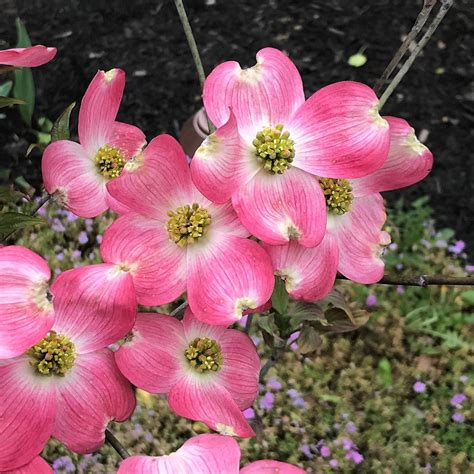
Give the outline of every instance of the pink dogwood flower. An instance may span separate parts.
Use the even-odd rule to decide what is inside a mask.
[[[41,45],[36,45],[25,48],[15,48],[3,50],[0,50],[0,65],[4,65],[18,67],[37,67],[49,62],[54,58],[57,52],[57,49],[53,47],[48,47]]]
[[[100,447],[104,440],[104,430],[111,419],[122,421],[130,416],[135,406],[135,400],[132,388],[117,368],[113,353],[106,347],[127,334],[133,326],[136,314],[136,300],[132,281],[129,274],[112,265],[100,264],[70,270],[60,274],[51,286],[54,308],[54,324],[47,334],[21,355],[0,361],[0,471],[16,469],[27,463],[40,453],[49,438],[53,436],[74,452],[85,453],[94,451]]]
[[[246,334],[240,331],[219,326],[211,326],[198,321],[188,308],[182,321],[166,315],[153,313],[139,313],[131,335],[115,354],[117,365],[126,378],[136,386],[149,392],[167,394],[170,408],[179,415],[190,419],[204,422],[213,429],[222,433],[245,437],[255,436],[253,431],[242,412],[253,404],[258,392],[258,376],[260,368],[260,360],[253,342]]]
[[[80,144],[67,140],[59,140],[50,144],[43,153],[42,168],[44,185],[49,194],[53,194],[58,201],[72,212],[82,217],[95,217],[111,207],[118,212],[124,211],[108,194],[106,184],[120,175],[126,162],[140,152],[146,141],[144,134],[135,126],[115,121],[122,97],[125,84],[125,72],[119,69],[113,69],[107,72],[98,71],[88,88],[82,100],[79,113],[78,132]]]
[[[44,336],[51,329],[54,319],[53,307],[48,296],[49,281],[51,277],[51,273],[47,263],[42,257],[22,246],[7,246],[0,249],[0,360],[14,357],[21,354]]]
[[[325,199],[318,178],[354,178],[364,176],[378,169],[386,159],[389,145],[388,123],[378,114],[378,100],[372,89],[360,83],[352,82],[339,82],[322,88],[305,101],[302,80],[294,64],[279,50],[266,48],[257,52],[257,65],[242,70],[237,62],[232,61],[221,64],[212,71],[205,83],[203,97],[205,109],[218,130],[208,137],[196,152],[191,165],[194,181],[199,190],[212,201],[222,203],[230,199],[242,222],[252,234],[268,244],[281,245],[295,239],[305,247],[314,247],[323,239],[326,223]]]
[[[249,233],[240,222],[230,203],[214,204],[200,194],[192,183],[190,170],[184,153],[177,141],[166,134],[155,138],[140,155],[126,165],[122,174],[119,178],[108,183],[109,193],[131,211],[115,221],[105,232],[101,246],[101,254],[104,261],[121,265],[129,269],[133,277],[139,303],[145,305],[159,305],[171,302],[187,290],[189,304],[196,317],[208,323],[226,325],[239,319],[245,310],[258,308],[270,299],[274,282],[270,258],[255,241],[248,240]]]
[[[264,245],[272,259],[276,275],[282,276],[286,283],[286,289],[293,298],[314,301],[323,298],[333,286],[337,271],[353,281],[365,284],[375,283],[382,278],[384,271],[384,263],[381,257],[382,248],[390,243],[390,237],[388,233],[381,230],[386,218],[383,200],[380,192],[402,188],[422,180],[432,169],[433,157],[428,148],[419,142],[412,127],[402,118],[385,117],[390,126],[390,148],[387,160],[382,167],[365,177],[347,180],[343,179],[325,180],[325,194],[328,212],[328,224],[324,239],[318,247],[309,249],[292,242],[283,246]]]
[[[304,470],[293,465],[276,461],[257,461],[246,466],[239,471],[240,457],[240,448],[236,441],[230,437],[212,434],[202,434],[194,437],[186,441],[181,448],[172,454],[157,457],[145,456],[132,456],[124,460],[119,467],[118,474],[159,474],[172,473],[219,474],[276,474],[305,474]]]
[[[39,456],[27,464],[16,469],[4,471],[1,471],[1,474],[53,474],[53,470],[49,464]]]

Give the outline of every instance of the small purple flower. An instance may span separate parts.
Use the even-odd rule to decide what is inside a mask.
[[[93,219],[87,218],[84,221],[85,225],[88,226],[92,226],[93,224]]]
[[[258,346],[262,341],[263,340],[259,337],[255,335],[252,335],[251,338],[255,346]]]
[[[71,254],[72,258],[76,259],[81,257],[82,253],[81,251],[76,249],[77,250],[74,250]]]
[[[56,232],[63,232],[66,230],[64,226],[59,219],[55,218],[52,221],[52,223],[51,228]]]
[[[276,377],[270,377],[267,382],[267,386],[272,389],[277,391],[280,390],[281,390],[282,386],[280,382],[278,381]]]
[[[393,242],[395,243],[391,243],[388,248],[393,251],[397,250],[398,246],[397,243]]]
[[[59,261],[63,261],[64,259],[64,253],[62,252],[58,252],[60,253],[56,254],[56,259]]]
[[[467,398],[464,394],[460,393],[458,393],[453,396],[450,401],[450,404],[454,406],[462,404]]]
[[[253,419],[255,417],[255,413],[254,409],[250,407],[243,411],[243,414],[246,419]]]
[[[429,241],[428,241],[425,239],[421,239],[420,242],[422,245],[429,248],[431,246]]]
[[[338,462],[336,459],[331,459],[329,462],[330,467],[335,468],[337,468],[339,463]]]
[[[329,457],[331,453],[330,448],[326,446],[322,446],[319,450],[322,457]]]
[[[453,414],[451,418],[454,422],[459,423],[460,423],[464,422],[465,418],[463,414],[457,412]]]
[[[37,214],[43,217],[46,215],[46,209],[44,206],[40,208],[37,212]]]
[[[78,217],[73,213],[68,211],[66,214],[67,220],[70,222],[74,222]]]
[[[465,270],[470,273],[474,273],[474,265],[466,265]]]
[[[261,409],[268,410],[272,409],[274,402],[274,394],[271,392],[266,392],[264,396],[261,399],[259,404]]]
[[[349,433],[355,433],[357,430],[357,428],[354,423],[350,421],[350,422],[347,423],[346,427],[346,431]]]
[[[54,474],[58,473],[62,473],[75,472],[75,467],[70,457],[68,456],[63,456],[58,458],[53,462],[52,468],[53,467]]]
[[[309,445],[307,444],[301,444],[299,448],[300,451],[309,459],[310,459],[314,458],[314,454],[312,453]]]
[[[467,382],[468,381],[468,377],[466,375],[462,375],[459,377],[459,381],[463,383]]]
[[[299,408],[302,408],[307,406],[306,401],[301,397],[296,397],[292,399],[292,405]]]
[[[436,247],[441,248],[447,248],[448,246],[448,245],[446,241],[447,240],[441,239],[435,242]]]
[[[97,235],[96,238],[96,242],[99,244],[101,244],[103,239],[103,236],[101,235]]]
[[[150,432],[146,432],[144,438],[146,442],[150,443],[152,442],[154,438],[152,434]]]
[[[413,389],[415,393],[424,393],[426,389],[426,385],[422,382],[421,381],[417,381],[413,386]]]
[[[139,436],[142,434],[143,430],[142,426],[138,423],[134,425],[133,434],[138,437]]]
[[[85,231],[81,231],[79,234],[78,239],[79,243],[82,244],[86,244],[88,241],[88,236],[86,232]]]
[[[300,393],[295,389],[291,389],[287,390],[287,395],[291,398],[295,398],[300,397]]]
[[[397,293],[400,294],[404,294],[405,292],[405,290],[403,286],[399,285],[398,285],[396,289]]]
[[[405,266],[401,263],[397,263],[395,266],[395,268],[399,271],[401,271],[404,267]]]
[[[345,458],[349,460],[354,462],[355,464],[359,464],[363,462],[364,458],[358,451],[352,450],[348,452],[347,451]]]
[[[370,307],[375,306],[376,306],[377,302],[377,299],[375,295],[373,294],[369,294],[366,299],[366,305]]]
[[[347,451],[352,449],[354,446],[353,442],[349,438],[345,438],[342,440],[343,448],[343,449]]]
[[[455,242],[455,244],[448,247],[448,251],[452,252],[450,253],[458,254],[462,252],[464,250],[465,246],[465,242],[461,240],[459,240]]]
[[[429,473],[430,472],[431,472],[432,467],[430,463],[427,463],[423,468],[425,471]]]

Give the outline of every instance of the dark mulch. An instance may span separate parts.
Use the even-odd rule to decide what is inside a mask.
[[[14,18],[18,15],[25,21],[33,42],[57,46],[59,53],[54,62],[35,71],[38,93],[36,114],[55,118],[72,100],[79,100],[97,69],[124,68],[128,75],[126,91],[119,118],[143,128],[149,139],[164,131],[176,136],[183,121],[200,106],[199,89],[190,55],[171,0],[115,2],[99,0],[92,2],[45,0],[1,0],[0,48],[15,44]],[[365,0],[286,1],[278,0],[216,0],[214,5],[207,5],[204,0],[187,1],[197,41],[201,51],[206,71],[221,61],[232,59],[251,66],[258,48],[270,45],[285,50],[299,67],[308,95],[320,87],[331,82],[350,79],[373,85],[399,44],[401,36],[408,32],[418,12],[420,0],[380,0],[369,2]],[[434,38],[385,107],[384,113],[405,117],[419,132],[425,128],[429,133],[426,143],[435,154],[435,168],[427,180],[409,189],[387,195],[390,201],[403,194],[408,202],[422,195],[429,195],[440,226],[454,227],[459,237],[474,245],[473,211],[474,207],[473,127],[474,107],[472,43],[468,27],[474,23],[474,10],[469,0],[458,0],[436,33]],[[0,140],[5,146],[0,158],[0,166],[14,166],[14,175],[25,175],[32,184],[39,184],[39,157],[35,154],[30,161],[24,155],[30,136],[9,111],[8,120],[0,120]],[[363,47],[368,58],[366,65],[358,69],[349,66],[346,59]]]

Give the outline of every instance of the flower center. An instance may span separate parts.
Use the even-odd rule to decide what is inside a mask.
[[[49,376],[53,375],[64,376],[73,366],[76,355],[74,344],[68,338],[61,334],[58,334],[54,331],[50,331],[42,340],[27,351],[27,355],[31,358],[30,364],[35,368],[37,373],[44,376]]]
[[[180,207],[173,211],[168,212],[169,219],[167,225],[167,229],[169,236],[178,246],[183,247],[199,239],[206,233],[211,222],[211,217],[208,211],[196,203]]]
[[[208,371],[218,371],[221,367],[223,362],[223,358],[221,353],[221,349],[219,345],[215,340],[205,337],[203,338],[197,338],[193,340],[185,351],[185,356],[191,366],[200,373]]]
[[[107,145],[103,145],[98,151],[95,157],[96,164],[97,168],[102,175],[107,179],[111,179],[119,177],[126,163],[126,159],[125,157],[118,148]]]
[[[326,200],[327,210],[333,214],[342,215],[349,211],[353,200],[352,188],[348,180],[331,178],[320,178],[319,182],[324,194]]]
[[[282,174],[290,167],[295,155],[294,146],[294,142],[287,131],[283,132],[283,125],[279,124],[274,127],[267,127],[257,133],[256,138],[252,141],[255,148],[255,153],[258,161],[265,170],[272,174]]]

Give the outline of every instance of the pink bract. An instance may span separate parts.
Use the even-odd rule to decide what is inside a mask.
[[[152,393],[167,393],[170,407],[179,415],[187,418],[204,422],[214,430],[243,437],[249,437],[255,435],[241,412],[254,403],[258,390],[258,376],[260,368],[260,361],[255,346],[249,337],[240,331],[219,326],[211,326],[198,321],[188,308],[182,321],[166,315],[154,313],[139,313],[132,334],[115,354],[117,364],[122,373],[136,386]],[[202,340],[208,338],[218,345],[222,360],[220,367],[216,371],[206,370],[201,372],[192,366],[186,355],[186,351],[197,338]]]
[[[432,168],[433,157],[429,149],[418,141],[411,126],[403,119],[392,117],[385,117],[390,126],[390,148],[388,158],[381,168],[366,177],[348,180],[352,190],[353,199],[348,212],[341,215],[328,213],[328,225],[324,239],[318,247],[307,249],[293,242],[284,246],[276,246],[264,245],[272,259],[276,274],[285,278],[287,291],[295,298],[313,301],[323,298],[331,289],[338,271],[351,280],[366,284],[375,283],[383,277],[384,265],[381,255],[383,247],[390,243],[390,235],[381,230],[386,220],[386,216],[383,200],[380,192],[409,186],[425,178]]]
[[[67,342],[61,342],[61,348],[67,347],[69,357],[64,374],[54,372],[47,374],[39,371],[37,360],[28,351],[17,357],[4,360],[0,363],[0,441],[0,471],[19,468],[27,463],[40,453],[48,439],[53,436],[73,451],[80,453],[92,452],[100,447],[104,440],[104,430],[111,419],[122,421],[130,416],[135,406],[133,390],[116,366],[112,352],[105,347],[128,333],[133,326],[136,313],[136,299],[131,276],[112,265],[103,264],[79,268],[60,274],[51,287],[54,298],[55,321],[50,331],[39,343],[63,335]]]
[[[306,247],[314,247],[322,241],[326,224],[324,199],[317,177],[355,178],[367,175],[381,167],[387,156],[389,143],[388,123],[378,115],[378,100],[372,89],[357,82],[340,82],[322,88],[305,101],[301,78],[294,64],[279,50],[266,48],[257,52],[257,65],[242,71],[238,63],[231,61],[217,66],[206,79],[203,96],[205,109],[218,130],[207,138],[196,152],[191,165],[194,182],[200,191],[213,202],[222,203],[230,199],[241,221],[251,233],[268,244],[280,245],[294,239]],[[257,159],[257,153],[265,153],[265,146],[257,152],[256,139],[266,143],[279,143],[280,138],[273,138],[277,126],[283,127],[281,133],[288,132],[293,143],[280,155],[272,156],[285,161],[293,153],[292,161],[287,162],[288,168],[267,171]],[[271,133],[257,136],[265,127],[275,128]]]
[[[21,354],[44,336],[53,325],[54,314],[52,305],[48,299],[48,288],[51,275],[47,262],[35,253],[22,246],[9,246],[0,248],[0,360],[17,356]]]
[[[119,69],[113,69],[107,72],[98,71],[85,93],[80,106],[78,130],[80,144],[67,140],[61,140],[51,143],[44,152],[42,163],[42,169],[44,185],[49,194],[53,194],[59,202],[74,213],[82,217],[95,217],[111,207],[118,212],[124,211],[108,194],[106,184],[121,172],[124,163],[141,151],[146,142],[144,134],[137,127],[115,121],[122,97],[125,84],[125,72]],[[99,170],[102,165],[103,171]]]
[[[144,456],[132,456],[124,460],[119,467],[118,474],[187,474],[191,473],[200,474],[247,474],[253,473],[270,474],[305,474],[304,470],[295,466],[282,462],[267,460],[257,461],[246,466],[239,471],[240,455],[240,449],[236,441],[229,437],[212,434],[202,434],[188,440],[175,453],[158,457]]]
[[[35,45],[35,46],[24,48],[14,48],[0,51],[0,65],[5,65],[17,67],[37,67],[49,62],[54,58],[57,52],[56,48],[52,47],[48,47],[41,45]]]
[[[49,464],[39,456],[35,458],[31,462],[14,470],[2,471],[1,470],[2,474],[53,474],[53,470]]]
[[[187,290],[189,304],[197,318],[212,324],[226,325],[240,319],[244,310],[256,308],[267,302],[271,295],[274,283],[271,262],[264,250],[255,242],[247,239],[249,233],[241,224],[230,203],[214,204],[200,194],[191,181],[191,175],[184,152],[176,141],[168,135],[161,135],[153,140],[140,155],[128,163],[120,177],[108,183],[108,189],[111,195],[130,211],[114,222],[106,231],[101,246],[101,254],[104,261],[117,264],[129,270],[133,277],[139,303],[146,305],[159,305],[171,302]],[[195,236],[178,243],[172,237],[180,238],[180,232],[186,233],[192,221],[186,221],[174,228],[170,227],[176,221],[178,213],[192,213],[192,219],[197,219],[195,212],[203,212],[207,219],[202,228]]]

